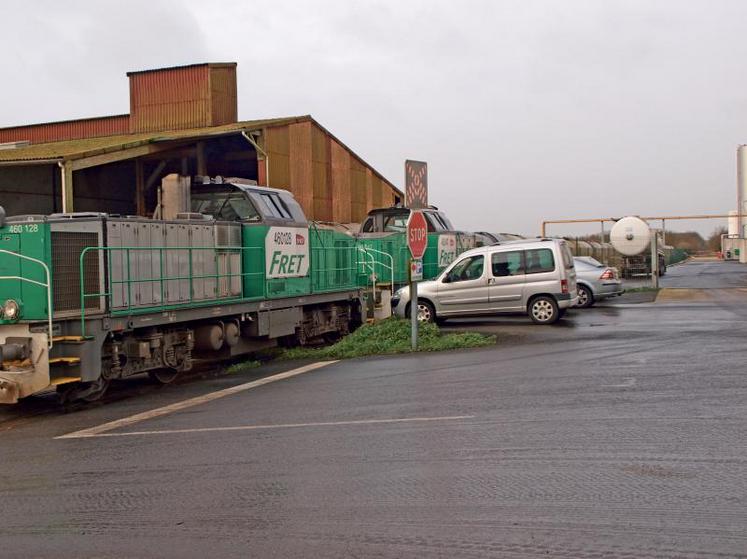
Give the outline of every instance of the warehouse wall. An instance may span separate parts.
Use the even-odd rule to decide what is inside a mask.
[[[360,223],[372,208],[393,206],[398,194],[369,167],[363,163],[346,148],[314,123],[310,121],[265,129],[264,148],[269,157],[269,186],[288,189],[293,193],[310,219],[347,223]]]

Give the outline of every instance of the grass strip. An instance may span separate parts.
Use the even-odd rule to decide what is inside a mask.
[[[410,320],[390,318],[376,323],[363,325],[354,332],[332,345],[318,348],[303,347],[286,349],[279,355],[279,359],[347,359],[373,355],[396,354],[411,352]],[[489,346],[495,343],[496,337],[473,332],[442,333],[436,324],[421,324],[419,328],[417,352],[445,351]]]

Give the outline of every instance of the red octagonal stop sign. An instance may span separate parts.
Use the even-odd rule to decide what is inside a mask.
[[[417,211],[411,211],[410,215],[407,222],[407,240],[408,246],[413,258],[418,259],[422,258],[426,250],[428,241],[427,228],[427,224],[423,212]]]

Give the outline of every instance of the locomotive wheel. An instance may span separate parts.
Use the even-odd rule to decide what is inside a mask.
[[[149,371],[148,374],[151,379],[163,385],[172,383],[175,380],[179,373],[179,371],[172,369],[156,369],[158,370]]]

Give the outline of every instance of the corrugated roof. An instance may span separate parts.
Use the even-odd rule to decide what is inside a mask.
[[[128,77],[133,75],[154,72],[159,72],[171,70],[177,70],[187,68],[207,66],[212,68],[216,68],[237,67],[237,62],[221,62],[217,63],[213,62],[211,63],[197,63],[182,65],[134,71],[127,72],[126,74]]]
[[[130,116],[128,112],[123,114],[110,115],[95,117],[90,117],[57,121],[53,121],[38,123],[17,125],[15,126],[6,126],[0,127],[0,132],[7,130],[12,130],[54,125],[62,125],[81,122],[82,123],[94,121],[117,119]]]
[[[4,162],[13,162],[60,159],[77,159],[94,155],[136,147],[151,143],[173,140],[185,140],[220,135],[243,130],[255,130],[270,126],[285,125],[312,120],[309,115],[245,121],[219,126],[167,131],[111,136],[35,144],[26,147],[14,149],[0,149],[0,165]]]
[[[219,126],[156,132],[141,133],[34,144],[25,147],[13,149],[0,149],[0,165],[46,163],[64,160],[74,160],[160,142],[206,138],[251,130],[259,130],[266,127],[281,126],[303,122],[312,122],[336,141],[354,157],[363,164],[371,169],[373,173],[401,195],[402,193],[397,187],[377,171],[338,138],[309,115],[243,121]]]

